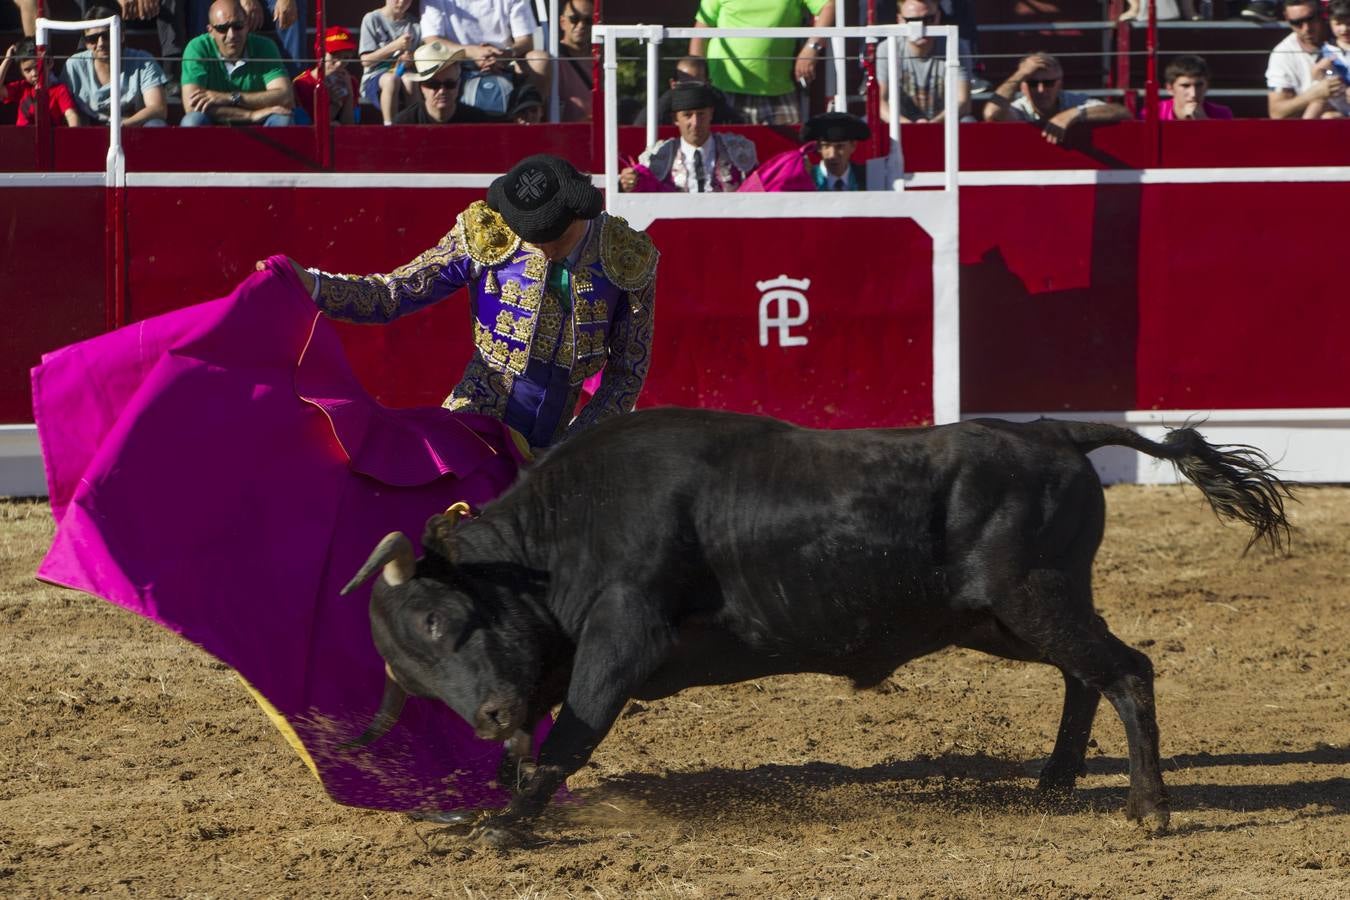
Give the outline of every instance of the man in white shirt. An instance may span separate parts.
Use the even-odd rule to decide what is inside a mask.
[[[1338,86],[1344,93],[1344,86],[1339,78],[1322,77],[1322,71],[1314,72],[1321,45],[1328,37],[1328,29],[1318,3],[1313,0],[1291,0],[1284,5],[1283,16],[1291,31],[1271,52],[1266,73],[1269,117],[1276,119],[1302,118],[1312,105],[1319,108],[1336,93]]]
[[[1024,58],[1011,76],[997,87],[986,106],[984,116],[986,121],[1014,121],[1031,122],[1039,125],[1046,141],[1053,144],[1064,143],[1073,129],[1086,125],[1102,124],[1129,119],[1129,111],[1124,107],[1063,89],[1063,69],[1059,62],[1050,54],[1034,53]]]
[[[754,143],[738,134],[713,133],[711,128],[716,97],[711,87],[701,82],[681,82],[671,89],[671,107],[680,136],[659,141],[640,155],[637,164],[623,169],[620,174],[619,186],[622,191],[653,192],[730,192],[737,190],[758,163]]]
[[[549,55],[534,48],[533,37],[538,25],[530,0],[423,0],[421,24],[422,43],[439,40],[449,45],[451,50],[464,49],[467,65],[486,72],[525,76],[546,97],[549,91]]]

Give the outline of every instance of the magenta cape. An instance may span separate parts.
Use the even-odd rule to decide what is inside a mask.
[[[330,796],[339,803],[396,810],[502,805],[507,796],[493,784],[502,746],[477,740],[468,726],[439,701],[411,698],[395,730],[365,749],[342,753],[335,745],[360,733],[378,707],[384,678],[368,621],[369,585],[344,599],[337,594],[385,533],[401,529],[417,544],[427,517],[460,500],[480,507],[513,482],[520,460],[507,428],[495,419],[432,408],[393,410],[380,406],[358,384],[330,322],[320,317],[284,258],[276,257],[228,296],[137,323],[49,354],[32,373],[34,410],[58,532],[37,574],[46,581],[88,592],[155,621],[199,645],[240,673],[290,724]]]

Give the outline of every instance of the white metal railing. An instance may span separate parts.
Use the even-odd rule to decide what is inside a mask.
[[[835,105],[841,111],[847,111],[845,39],[854,38],[883,43],[888,64],[887,95],[889,122],[891,181],[893,189],[903,189],[903,159],[900,138],[899,41],[928,37],[945,38],[944,145],[944,189],[957,189],[959,122],[959,75],[960,65],[958,32],[956,26],[928,26],[918,22],[862,26],[751,28],[669,28],[653,25],[598,25],[593,32],[593,42],[603,44],[605,189],[610,196],[618,194],[617,40],[634,38],[646,44],[647,146],[655,144],[658,124],[657,103],[660,92],[658,78],[660,45],[667,39],[718,38],[804,38],[826,36],[831,41],[835,67]]]
[[[76,21],[62,21],[38,18],[36,24],[36,44],[46,47],[47,31],[83,31],[90,28],[109,27],[110,80],[109,135],[109,147],[106,158],[106,187],[123,187],[126,181],[125,162],[121,138],[122,119],[121,86],[122,24],[118,16],[108,18]]]

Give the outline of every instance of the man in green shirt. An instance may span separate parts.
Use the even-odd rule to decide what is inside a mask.
[[[238,0],[215,0],[208,13],[208,32],[191,40],[184,51],[182,70],[182,99],[185,111],[181,124],[185,126],[229,124],[291,125],[294,102],[289,74],[281,61],[281,55],[276,43],[266,38],[250,34],[246,16]]]
[[[729,103],[751,124],[796,124],[801,121],[794,82],[805,84],[813,80],[819,60],[825,55],[828,44],[821,38],[810,39],[797,51],[794,38],[695,38],[690,41],[689,55],[707,58],[710,82],[725,94]],[[811,14],[813,27],[831,27],[835,20],[835,0],[700,0],[694,27],[729,28],[764,28],[801,26],[805,14]]]

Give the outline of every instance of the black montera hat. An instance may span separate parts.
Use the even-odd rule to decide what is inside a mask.
[[[508,226],[524,240],[535,243],[556,240],[574,220],[595,218],[604,208],[603,194],[591,184],[591,180],[566,161],[552,155],[538,154],[520,161],[510,171],[492,181],[487,194],[487,204],[502,216]]]
[[[716,103],[716,95],[711,87],[705,83],[696,81],[678,82],[671,90],[671,112],[686,110],[714,107]]]
[[[869,139],[871,133],[868,125],[858,117],[842,112],[828,112],[809,119],[801,128],[800,137],[801,142],[818,141],[829,142],[858,141]]]

